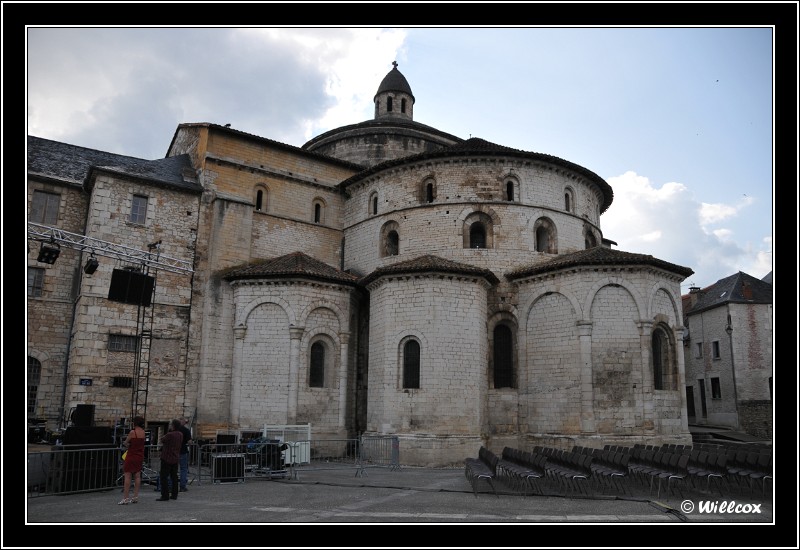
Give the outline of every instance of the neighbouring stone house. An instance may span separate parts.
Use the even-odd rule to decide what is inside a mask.
[[[769,281],[759,280],[741,271],[704,288],[692,287],[689,294],[683,296],[684,325],[688,328],[684,337],[686,372],[687,411],[690,422],[702,425],[724,426],[743,431],[759,438],[771,441],[773,426],[773,292],[770,272]]]

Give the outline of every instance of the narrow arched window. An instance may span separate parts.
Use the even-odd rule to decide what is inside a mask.
[[[674,339],[670,337],[672,332],[665,324],[659,324],[654,327],[651,337],[651,354],[653,378],[653,388],[657,390],[670,390],[674,391],[678,389],[678,373]]]
[[[565,203],[565,209],[568,213],[571,209],[571,204],[570,197],[569,193],[565,193],[564,197]]]
[[[486,230],[481,222],[474,222],[470,227],[470,248],[486,248]]]
[[[258,190],[256,196],[256,210],[260,212],[263,208],[263,201],[264,195],[263,190]]]
[[[406,113],[406,100],[407,99],[403,98],[401,100],[401,113]]]
[[[434,198],[434,188],[433,183],[428,183],[426,186],[426,199],[428,203],[429,203],[433,202]]]
[[[28,367],[27,390],[27,408],[28,414],[35,414],[36,410],[36,405],[38,394],[38,388],[40,383],[41,373],[41,362],[34,357],[28,356]]]
[[[547,252],[548,249],[549,233],[546,227],[542,226],[536,230],[536,250],[539,252]]]
[[[314,206],[314,222],[316,223],[320,223],[321,221],[321,204],[317,203]]]
[[[412,389],[418,389],[420,386],[420,348],[419,343],[415,340],[408,340],[403,347],[403,388]]]
[[[378,213],[378,198],[376,194],[372,199],[372,214],[374,215]]]
[[[665,389],[664,378],[665,371],[663,362],[665,349],[664,347],[663,334],[657,330],[652,335],[652,348],[653,374],[653,379],[654,389],[659,390]]]
[[[392,97],[388,97],[387,100],[387,112],[391,112],[393,109],[393,99]]]
[[[310,360],[309,383],[309,387],[324,387],[325,353],[325,347],[323,343],[318,341],[311,345]]]
[[[587,229],[585,236],[585,247],[586,249],[593,248],[597,246],[597,241],[592,231],[588,230]]]
[[[376,100],[375,105],[375,116],[376,118],[379,114],[380,110],[380,100]]]
[[[388,232],[387,236],[386,251],[386,255],[391,256],[399,254],[399,236],[397,232],[393,230]]]
[[[513,358],[513,340],[510,328],[504,324],[499,324],[494,328],[493,335],[493,346],[494,388],[512,388],[515,386],[514,381]]]
[[[506,187],[506,197],[508,201],[514,201],[514,185],[513,181],[508,181]]]
[[[394,256],[399,254],[399,225],[395,220],[384,223],[380,230],[379,243],[379,253],[380,257]]]

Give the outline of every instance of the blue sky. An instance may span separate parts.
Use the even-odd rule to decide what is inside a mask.
[[[142,158],[163,158],[178,124],[194,122],[230,123],[233,128],[297,146],[328,129],[373,118],[372,97],[395,59],[415,94],[414,120],[464,138],[479,137],[505,146],[558,156],[595,172],[612,186],[615,200],[600,220],[604,236],[616,242],[619,250],[648,254],[696,271],[680,287],[685,294],[692,283],[702,288],[740,270],[760,279],[773,270],[773,29],[769,27],[661,28],[587,27],[549,28],[27,28],[27,132],[31,135]]]

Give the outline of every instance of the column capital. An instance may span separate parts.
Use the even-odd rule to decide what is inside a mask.
[[[345,345],[349,344],[349,341],[351,337],[351,333],[349,332],[340,332],[339,335],[338,334],[341,344]]]
[[[241,323],[233,329],[235,339],[242,339],[245,337],[247,330],[247,326],[242,323]]]
[[[290,339],[294,339],[293,340],[301,338],[304,332],[304,327],[297,327],[293,325],[290,325],[289,330],[290,335]]]

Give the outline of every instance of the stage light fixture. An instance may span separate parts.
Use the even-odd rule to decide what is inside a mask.
[[[42,242],[38,256],[37,261],[48,264],[54,264],[60,253],[60,249],[59,245],[54,242],[49,243],[45,242]]]
[[[98,269],[99,263],[97,259],[92,255],[87,260],[83,268],[84,273],[88,275],[92,274]]]

